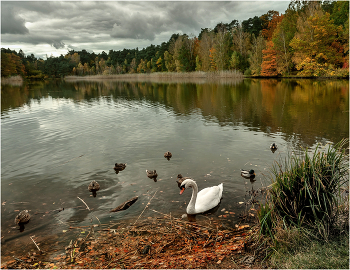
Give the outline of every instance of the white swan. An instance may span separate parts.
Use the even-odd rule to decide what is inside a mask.
[[[217,186],[213,186],[211,187],[205,188],[198,193],[198,187],[196,183],[193,179],[186,179],[181,183],[180,190],[181,188],[180,194],[182,194],[186,188],[192,187],[193,190],[191,199],[187,207],[186,212],[191,215],[205,212],[213,208],[218,205],[221,199],[223,190],[223,185],[222,183]]]

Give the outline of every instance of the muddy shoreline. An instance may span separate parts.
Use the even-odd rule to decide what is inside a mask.
[[[2,268],[18,269],[23,268],[29,269],[36,268],[78,268],[82,269],[105,268],[230,268],[262,268],[262,258],[251,253],[253,243],[251,237],[256,229],[252,223],[243,218],[241,223],[232,228],[227,227],[224,223],[209,216],[203,221],[191,223],[180,218],[175,218],[170,215],[166,215],[162,217],[150,217],[141,219],[135,224],[95,224],[90,226],[74,227],[69,228],[77,235],[65,248],[57,248],[58,238],[41,240],[37,246],[33,243],[26,243],[27,249],[17,250],[2,256]]]

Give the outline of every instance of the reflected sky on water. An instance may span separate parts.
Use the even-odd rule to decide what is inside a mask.
[[[243,203],[250,199],[249,191],[270,185],[269,170],[273,164],[293,151],[299,152],[302,147],[315,148],[316,144],[335,143],[349,136],[349,82],[341,80],[249,80],[225,83],[167,83],[102,81],[98,82],[65,82],[59,81],[16,86],[2,85],[1,112],[1,177],[1,214],[3,245],[30,233],[60,234],[69,226],[90,225],[94,215],[103,223],[126,220],[136,220],[156,191],[156,193],[143,217],[160,215],[157,212],[181,217],[192,194],[188,190],[181,196],[175,180],[178,173],[195,179],[200,189],[224,183],[223,201],[213,216],[218,218],[228,211],[236,214],[227,214],[225,219],[228,226],[232,226],[239,221],[238,215],[245,212],[250,206]],[[22,234],[13,223],[18,210],[28,209],[33,216]],[[139,200],[126,211],[114,213],[108,211],[134,196],[139,196]],[[253,183],[240,176],[240,169],[254,169],[257,175]],[[87,187],[92,180],[96,180],[101,186],[96,198],[92,197]],[[113,168],[116,162],[128,163],[126,169],[115,175]],[[158,170],[157,183],[147,177],[145,170]],[[275,141],[279,149],[273,154],[268,147]],[[162,155],[168,150],[174,155],[169,161]],[[82,202],[77,197],[83,199],[92,211],[88,211]],[[65,207],[64,211],[54,211]]]

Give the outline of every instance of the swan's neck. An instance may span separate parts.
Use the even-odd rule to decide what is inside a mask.
[[[196,213],[195,208],[196,198],[197,200],[198,187],[194,181],[192,184],[191,182],[192,192],[192,196],[190,201],[187,207],[187,214],[194,214]]]

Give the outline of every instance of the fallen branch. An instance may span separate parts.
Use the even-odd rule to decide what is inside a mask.
[[[128,209],[129,207],[137,201],[138,197],[139,196],[136,196],[131,199],[126,201],[117,207],[109,211],[112,212],[116,212]]]

